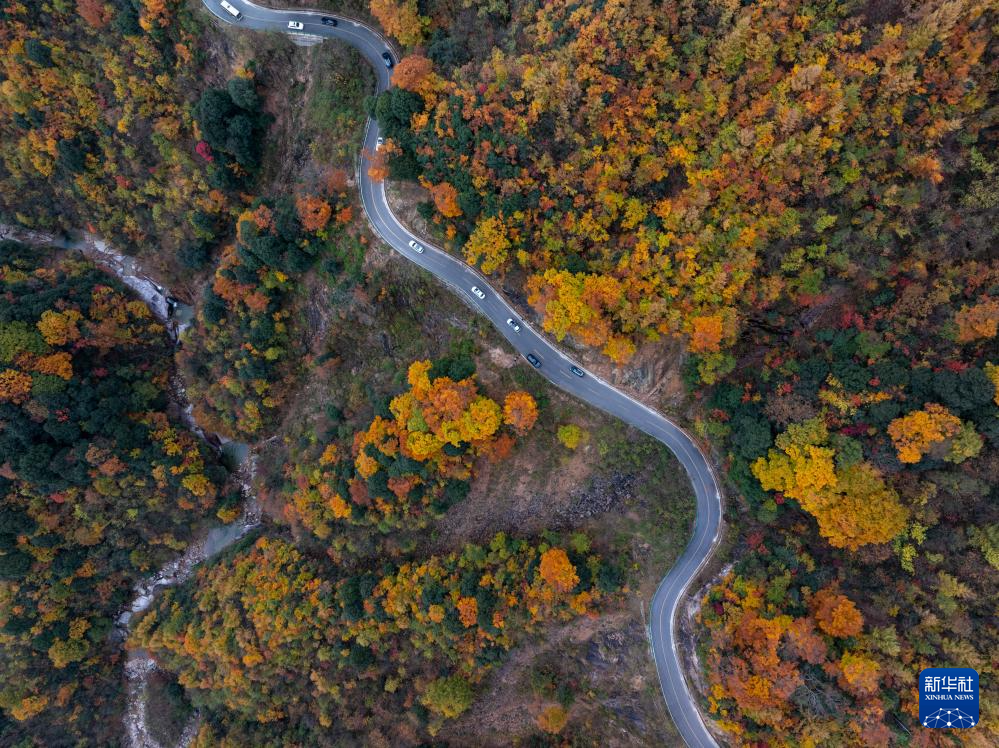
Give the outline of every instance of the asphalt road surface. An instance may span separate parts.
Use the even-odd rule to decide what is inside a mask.
[[[363,207],[375,232],[404,257],[430,272],[488,318],[513,347],[523,355],[532,354],[542,363],[537,372],[565,391],[647,433],[669,447],[689,475],[696,495],[696,517],[693,536],[683,553],[658,586],[650,606],[650,640],[662,691],[676,727],[690,748],[718,745],[702,721],[686,681],[678,655],[676,639],[676,609],[690,582],[710,556],[717,540],[721,513],[721,495],[715,473],[700,448],[685,431],[665,417],[633,399],[586,371],[581,378],[570,370],[570,365],[583,369],[546,340],[515,312],[479,272],[423,239],[409,233],[393,214],[386,199],[384,183],[371,181],[364,164],[359,164],[357,175]],[[391,72],[381,55],[387,51],[397,63],[397,54],[380,33],[358,22],[321,11],[267,9],[243,0],[228,0],[243,16],[238,21],[222,7],[219,0],[202,0],[208,10],[220,20],[249,29],[287,33],[306,45],[324,38],[337,38],[355,47],[371,64],[377,76],[378,92],[389,88]],[[374,152],[379,134],[377,122],[368,120],[363,145],[370,152]],[[422,254],[415,251],[408,244],[413,239],[426,248]],[[337,18],[338,26],[323,25],[321,18]],[[290,20],[302,23],[302,30],[289,29]],[[475,285],[485,296],[479,299],[471,290]],[[521,327],[518,333],[507,322],[511,319]]]

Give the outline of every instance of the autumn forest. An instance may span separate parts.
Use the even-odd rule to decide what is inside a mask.
[[[736,746],[984,746],[998,744],[999,544],[999,8],[993,0],[322,0],[292,3],[370,25],[392,41],[391,87],[383,91],[355,48],[334,39],[312,46],[215,20],[200,3],[168,0],[20,0],[0,8],[0,746],[679,745],[646,639],[650,598],[691,537],[696,509],[690,479],[666,446],[548,383],[459,294],[393,252],[367,220],[358,178],[382,185],[401,227],[477,269],[522,318],[594,374],[686,428],[723,483],[721,539],[678,607],[678,646],[693,702],[718,744]],[[975,667],[982,681],[981,722],[969,731],[920,727],[917,681],[923,667]],[[244,516],[251,502],[261,517],[121,623],[139,584]],[[131,258],[191,319],[156,313],[109,266],[71,249],[97,238]],[[127,668],[139,653],[153,663],[137,691]],[[375,150],[361,144],[369,116],[384,139]]]

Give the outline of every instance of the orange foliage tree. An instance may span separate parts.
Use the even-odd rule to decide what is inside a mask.
[[[0,733],[9,737],[11,727],[41,744],[112,744],[121,737],[101,706],[120,698],[121,667],[103,646],[110,624],[123,608],[121,594],[182,551],[198,526],[216,506],[226,474],[208,447],[166,413],[173,361],[163,325],[116,280],[74,252],[63,253],[0,240],[0,496],[0,586],[2,590],[0,652],[5,682],[0,687]]]
[[[460,216],[462,212],[458,204],[458,194],[456,189],[448,182],[442,182],[436,185],[429,185],[428,189],[440,214],[449,218]]]
[[[175,671],[181,684],[204,691],[214,707],[222,706],[258,723],[287,719],[293,723],[316,722],[323,725],[370,713],[369,688],[340,689],[344,676],[394,684],[380,698],[377,709],[402,714],[418,699],[439,716],[453,719],[467,708],[474,696],[472,686],[482,680],[497,657],[481,658],[483,651],[507,651],[537,624],[557,618],[568,620],[586,611],[573,599],[553,596],[542,605],[535,591],[540,548],[499,533],[485,546],[466,545],[461,552],[400,561],[388,568],[375,563],[367,570],[331,563],[325,558],[305,555],[285,540],[265,537],[221,563],[200,567],[190,598],[176,589],[168,590],[138,625],[134,636],[163,666]],[[605,596],[590,579],[581,585],[589,606],[597,605]],[[603,563],[598,556],[588,555],[584,561],[598,578]],[[450,677],[440,679],[439,662],[449,662]],[[407,678],[398,679],[399,667],[406,667]]]
[[[567,592],[573,589],[578,583],[579,579],[574,566],[563,548],[552,548],[542,553],[539,570],[541,578],[554,589],[559,592]]]
[[[423,55],[413,54],[405,57],[396,64],[392,74],[392,84],[406,90],[420,92],[423,84],[433,71],[433,62]]]
[[[385,180],[389,174],[387,157],[385,148],[381,148],[373,153],[369,151],[365,150],[363,155],[368,161],[368,175],[374,183],[380,182]]]
[[[859,635],[863,626],[863,617],[852,601],[833,587],[826,587],[813,595],[810,606],[820,629],[831,636],[841,638]]]
[[[884,239],[884,252],[901,261],[914,250],[907,236],[922,207],[920,199],[898,200],[880,210],[862,211],[860,205],[887,188],[919,191],[927,182],[943,190],[978,147],[976,139],[990,127],[988,102],[998,89],[991,50],[995,11],[989,0],[966,0],[941,14],[939,2],[909,4],[902,23],[887,20],[895,11],[882,9],[873,17],[858,6],[823,5],[820,10],[800,0],[776,3],[674,4],[662,14],[655,3],[637,0],[582,6],[572,0],[550,0],[520,20],[516,49],[494,48],[439,85],[446,94],[413,119],[414,154],[431,157],[423,172],[432,182],[449,181],[472,201],[498,206],[523,249],[518,254],[530,292],[546,302],[539,310],[547,327],[563,310],[547,301],[561,295],[566,281],[552,270],[611,277],[622,287],[617,304],[595,311],[605,339],[613,332],[637,340],[691,335],[691,350],[724,356],[745,320],[785,299],[809,301],[828,286],[827,256],[862,266],[872,235]],[[705,382],[732,363],[716,359],[696,362]],[[499,212],[483,210],[467,217],[467,234]],[[918,245],[922,260],[940,256],[944,249],[934,240]],[[951,151],[948,142],[960,128],[965,145]],[[941,206],[959,224],[962,212]],[[989,240],[979,231],[977,251]],[[719,336],[718,315],[727,323]]]
[[[32,379],[30,375],[14,369],[6,369],[0,373],[0,401],[7,401],[16,404],[20,404],[27,400],[31,393]]]
[[[311,196],[301,196],[296,199],[295,205],[304,230],[314,233],[321,231],[325,228],[332,214],[332,208],[329,203],[319,197]]]
[[[405,46],[413,46],[421,43],[429,26],[429,19],[419,14],[417,0],[403,0],[399,3],[392,0],[370,0],[370,11],[386,32],[397,39]]]
[[[715,352],[719,350],[723,335],[723,325],[722,316],[714,315],[696,317],[691,320],[692,331],[690,338],[690,350],[697,353],[710,352]]]
[[[504,423],[510,426],[519,434],[524,435],[532,428],[538,417],[538,411],[536,402],[530,394],[523,391],[515,391],[507,395],[504,402]]]
[[[785,612],[790,601],[786,595],[786,581],[772,580],[769,589],[765,581],[729,573],[717,584],[712,586],[699,615],[707,630],[706,665],[709,711],[716,716],[720,728],[734,737],[745,735],[747,718],[772,737],[794,734],[801,728],[796,710],[798,700],[839,685],[853,695],[866,696],[877,687],[878,665],[863,651],[849,648],[849,637],[860,635],[862,620],[850,601],[833,586],[813,593],[810,607],[814,614],[795,618]],[[853,730],[858,723],[878,723],[885,715],[880,704],[870,707],[865,699],[857,708],[844,701],[841,707],[849,712],[849,719],[822,722],[822,734],[830,744],[846,743],[855,738]],[[783,548],[780,555],[796,570],[809,567],[808,555],[796,555],[793,548]],[[816,629],[816,617],[821,628],[830,627],[842,641],[828,647],[825,638]]]
[[[964,343],[980,339],[990,339],[995,337],[999,328],[999,299],[989,298],[971,307],[964,307],[955,314],[955,322],[958,328],[957,336],[958,342]]]
[[[390,418],[377,415],[365,428],[355,433],[348,446],[325,445],[318,471],[308,459],[286,467],[287,474],[295,476],[295,490],[290,493],[286,513],[321,538],[328,538],[338,520],[354,525],[380,524],[384,527],[398,527],[407,523],[421,525],[463,497],[479,456],[498,462],[508,456],[516,436],[524,436],[537,419],[537,406],[530,394],[522,392],[509,393],[504,407],[479,392],[474,375],[457,381],[445,376],[431,376],[432,362],[418,360],[409,366],[407,374],[409,389],[389,401]]]
[[[109,6],[101,0],[77,0],[76,5],[78,14],[89,24],[96,29],[102,28],[110,21],[112,14]]]

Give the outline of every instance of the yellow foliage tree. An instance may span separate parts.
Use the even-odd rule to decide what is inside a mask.
[[[55,346],[65,345],[79,339],[80,333],[76,324],[81,318],[81,314],[75,310],[68,310],[61,312],[45,310],[36,324],[47,344]]]
[[[498,216],[492,216],[478,223],[469,238],[464,248],[464,253],[468,262],[473,265],[478,264],[481,258],[481,268],[483,272],[488,274],[504,268],[508,260],[511,244],[507,228],[502,218]]]
[[[892,439],[898,454],[899,460],[904,463],[917,463],[933,447],[958,434],[961,429],[961,421],[942,405],[930,403],[922,410],[913,411],[905,416],[894,419],[888,426],[888,432]]]
[[[775,440],[778,448],[769,450],[768,456],[753,463],[751,469],[764,489],[778,491],[795,500],[818,521],[820,534],[834,546],[855,549],[863,544],[888,542],[903,529],[909,513],[899,502],[897,493],[885,483],[877,469],[867,463],[857,463],[837,469],[834,462],[835,451],[827,445],[828,432],[820,417],[797,424],[793,424]]]
[[[855,550],[862,545],[888,542],[898,535],[905,527],[909,512],[900,502],[897,492],[885,483],[877,469],[867,462],[847,466],[837,473],[836,489],[811,495],[801,501],[802,507],[817,518],[820,534],[834,546]]]
[[[989,362],[985,364],[984,370],[994,387],[994,401],[996,405],[999,405],[999,366]]]
[[[587,439],[587,432],[575,424],[568,424],[559,427],[557,433],[557,437],[562,444],[568,448],[574,450]]]
[[[621,365],[628,363],[636,351],[636,346],[632,340],[622,335],[612,335],[607,342],[601,351],[616,364]]]
[[[817,418],[802,423],[790,425],[787,431],[776,438],[777,449],[770,449],[767,458],[760,457],[752,466],[752,471],[764,489],[779,491],[800,502],[810,494],[836,485],[833,449],[823,446],[828,438],[828,432],[822,420]]]
[[[568,721],[568,711],[559,704],[547,706],[537,717],[536,722],[539,728],[548,733],[553,735],[558,734],[563,730]]]

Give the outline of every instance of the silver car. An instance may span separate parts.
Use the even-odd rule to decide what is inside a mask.
[[[425,250],[423,246],[414,240],[410,240],[408,243],[409,247],[418,253],[424,253]]]

